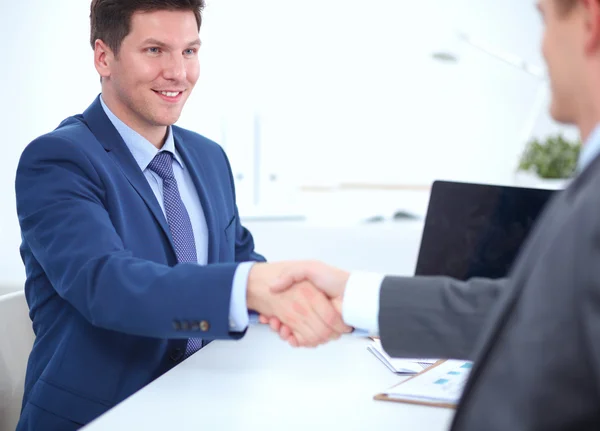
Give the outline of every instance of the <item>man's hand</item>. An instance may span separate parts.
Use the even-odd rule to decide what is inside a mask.
[[[317,261],[307,261],[290,263],[288,267],[284,269],[278,279],[272,284],[271,289],[274,293],[279,293],[284,292],[299,283],[310,282],[330,298],[338,314],[342,316],[342,308],[343,294],[349,277],[349,273]],[[279,333],[281,338],[294,346],[299,346],[303,345],[301,340],[294,337],[293,330],[283,321],[276,316],[261,313],[259,319],[262,324],[269,324],[274,331]]]
[[[344,325],[339,312],[328,297],[317,289],[308,281],[301,281],[285,288],[271,289],[274,280],[283,280],[289,274],[295,274],[288,267],[296,264],[282,262],[284,263],[267,264],[259,263],[254,265],[249,274],[247,293],[247,308],[257,311],[263,316],[271,316],[284,325],[289,334],[286,339],[291,345],[313,347],[339,337],[342,333],[350,332],[351,328]]]
[[[335,298],[342,297],[350,274],[346,271],[330,266],[318,261],[306,261],[302,262],[290,262],[287,267],[283,269],[278,279],[272,284],[271,289],[274,292],[280,292],[284,291],[297,283],[308,281],[324,293],[330,298]]]

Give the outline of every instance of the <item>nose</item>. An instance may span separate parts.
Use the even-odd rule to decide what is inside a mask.
[[[186,71],[185,58],[181,55],[176,54],[172,54],[165,58],[165,63],[163,67],[163,75],[165,79],[178,81],[186,79]]]

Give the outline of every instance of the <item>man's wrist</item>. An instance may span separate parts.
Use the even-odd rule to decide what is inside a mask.
[[[264,263],[255,263],[248,273],[247,289],[246,292],[246,300],[247,308],[257,312],[261,312],[260,307],[260,293],[263,288],[264,280],[262,280],[263,274],[263,268],[268,264]]]

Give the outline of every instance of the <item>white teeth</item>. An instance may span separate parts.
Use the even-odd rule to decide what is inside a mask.
[[[160,93],[168,97],[175,97],[179,95],[181,93],[179,92],[164,92],[164,91]]]

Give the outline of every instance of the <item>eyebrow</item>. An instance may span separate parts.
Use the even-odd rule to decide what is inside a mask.
[[[149,38],[145,40],[144,40],[142,44],[143,45],[152,45],[163,48],[170,48],[170,45],[153,38]],[[200,46],[201,42],[199,38],[188,43],[186,46],[190,47],[193,46]]]

